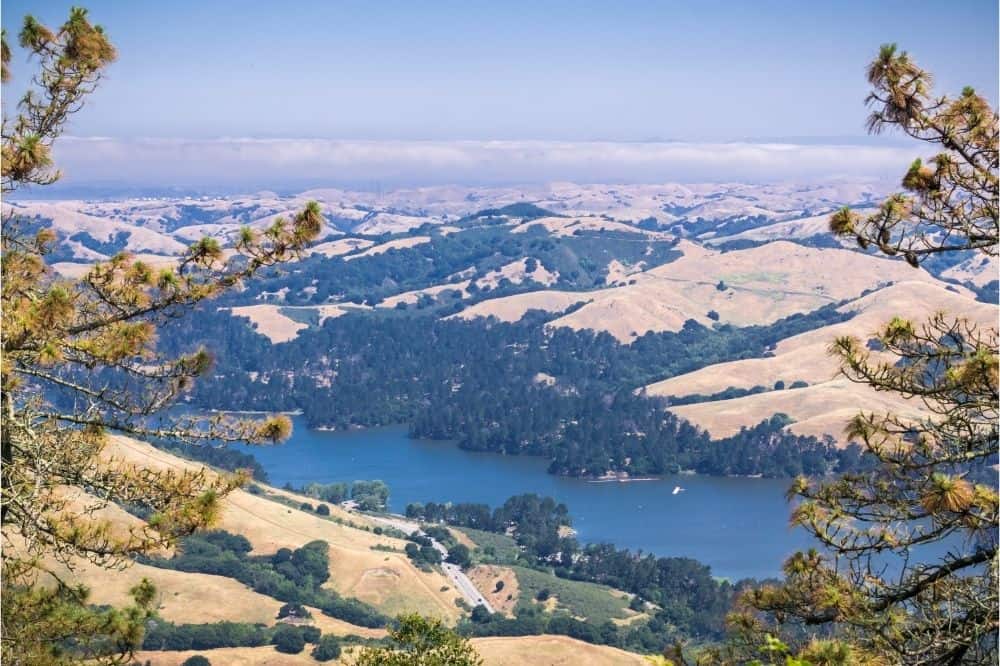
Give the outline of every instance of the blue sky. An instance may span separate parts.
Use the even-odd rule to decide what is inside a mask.
[[[566,142],[675,140],[696,143],[779,140],[799,144],[860,142],[864,134],[865,66],[883,42],[896,41],[934,74],[942,92],[972,85],[997,101],[997,4],[989,1],[779,2],[450,2],[174,1],[76,0],[89,8],[92,18],[106,27],[121,55],[91,103],[73,119],[68,133],[76,137],[103,137],[127,145],[148,140],[303,139],[374,142],[535,141]],[[7,0],[2,5],[3,25],[12,33],[29,11],[48,24],[59,24],[72,2]],[[16,83],[8,86],[7,100],[31,71],[22,53],[14,53]]]

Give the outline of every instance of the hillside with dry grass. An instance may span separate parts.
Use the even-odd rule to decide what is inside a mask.
[[[764,325],[799,312],[806,312],[898,282],[907,281],[941,284],[924,270],[915,271],[903,263],[843,249],[813,248],[782,241],[743,250],[720,252],[683,240],[677,247],[684,255],[675,261],[628,276],[627,285],[587,292],[542,291],[483,301],[455,315],[464,319],[493,316],[503,321],[516,321],[533,308],[557,313],[574,304],[585,303],[582,307],[547,324],[551,327],[565,327],[607,332],[626,345],[647,332],[678,331],[689,319],[709,327],[715,322],[737,326]]]
[[[843,428],[861,405],[877,411],[890,411],[917,418],[922,414],[919,401],[904,399],[896,394],[875,392],[866,386],[853,383],[839,376],[839,366],[827,349],[837,337],[848,335],[867,341],[873,337],[876,330],[896,316],[902,315],[921,322],[939,311],[965,317],[980,326],[994,325],[998,316],[998,306],[978,302],[959,290],[925,281],[907,281],[893,285],[845,304],[839,310],[855,314],[849,321],[820,328],[782,340],[768,357],[716,364],[646,386],[643,390],[646,395],[662,397],[711,396],[732,389],[748,390],[758,386],[767,390],[757,394],[672,407],[672,411],[718,437],[728,436],[775,413],[785,413],[795,421],[789,428],[796,433],[816,436],[831,435],[844,444]],[[805,382],[806,387],[772,390],[778,382],[788,387],[797,382]]]
[[[315,499],[257,483],[254,492],[237,489],[224,498],[216,528],[248,538],[254,555],[271,556],[281,548],[294,549],[319,539],[328,545],[330,576],[327,586],[345,597],[364,601],[391,617],[408,611],[436,617],[453,626],[468,610],[456,602],[460,595],[438,569],[420,569],[402,552],[406,541],[380,533],[379,523],[360,513],[331,505],[328,517],[301,509],[301,504]],[[276,627],[282,601],[255,591],[231,577],[168,569],[141,563],[110,569],[76,560],[68,565],[51,563],[53,573],[65,581],[88,586],[93,604],[123,606],[130,604],[130,590],[145,578],[156,586],[154,608],[158,618],[177,625],[203,625],[226,622]],[[592,645],[563,636],[530,636],[514,638],[479,638],[472,641],[488,664],[527,664],[540,654],[553,663],[571,664],[586,654],[587,663],[613,664],[643,663],[640,656],[612,648]],[[136,656],[141,663],[175,665],[196,654],[203,654],[215,665],[318,664],[307,651],[294,655],[279,653],[269,646],[178,651],[142,651]],[[187,470],[205,469],[201,464],[175,456],[136,439],[117,436],[110,438],[103,455],[107,464],[119,468]],[[510,568],[481,566],[472,572],[472,580],[509,612],[519,600],[517,578]],[[360,626],[326,615],[318,608],[305,606],[312,616],[306,623],[329,635],[353,640],[385,638],[387,630]],[[139,518],[112,504],[101,513],[122,529],[142,524]],[[474,549],[478,545],[463,532],[453,531],[458,541]],[[508,583],[503,593],[491,593],[498,579]],[[91,498],[81,494],[76,503],[82,506]],[[589,584],[564,582],[568,589]],[[546,580],[545,574],[532,572],[538,580]],[[346,644],[345,656],[354,649]]]

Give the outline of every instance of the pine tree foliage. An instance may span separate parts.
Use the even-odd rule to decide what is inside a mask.
[[[923,418],[863,410],[848,424],[847,433],[878,461],[873,471],[846,475],[831,482],[798,478],[789,494],[799,501],[791,521],[813,534],[822,547],[790,557],[784,566],[785,583],[750,591],[734,621],[749,651],[759,650],[761,633],[776,631],[805,654],[823,638],[828,658],[810,657],[809,664],[981,664],[997,662],[998,595],[997,558],[998,502],[995,467],[998,454],[998,340],[996,328],[983,328],[957,313],[939,313],[924,323],[896,317],[875,334],[882,347],[875,351],[854,337],[841,337],[830,348],[847,378],[876,390],[894,393],[922,407]],[[890,197],[878,213],[863,221],[846,209],[831,217],[831,230],[890,255],[901,254],[914,266],[930,254],[970,250],[997,256],[997,114],[969,88],[957,99],[931,97],[928,74],[894,46],[885,46],[869,69],[872,132],[893,126],[943,149],[928,167],[916,161],[902,181],[909,194]]]
[[[482,666],[483,661],[469,641],[442,624],[441,620],[425,618],[416,614],[402,615],[398,620],[398,626],[390,631],[391,647],[365,647],[350,663],[354,666]]]
[[[966,250],[974,250],[997,257],[998,246],[998,116],[985,99],[967,86],[957,98],[932,96],[931,75],[919,67],[907,53],[890,44],[883,46],[878,56],[868,67],[867,78],[873,89],[866,100],[872,108],[867,124],[869,131],[877,133],[894,128],[913,138],[942,149],[927,164],[918,158],[911,165],[902,182],[904,191],[888,198],[874,214],[864,218],[846,208],[832,216],[831,228],[836,234],[855,238],[863,248],[871,246],[888,255],[901,255],[914,266],[929,255]]]
[[[312,201],[290,219],[278,218],[265,230],[243,228],[229,249],[211,237],[196,242],[170,267],[154,267],[124,252],[96,265],[81,279],[60,278],[45,262],[58,238],[48,229],[38,230],[7,206],[2,215],[2,501],[3,555],[2,660],[11,664],[53,664],[85,657],[120,663],[139,642],[154,594],[146,582],[134,590],[135,605],[127,609],[96,611],[86,607],[87,589],[63,582],[56,572],[84,560],[106,567],[125,566],[134,555],[173,545],[178,537],[213,523],[222,497],[242,482],[244,477],[148,469],[109,453],[110,438],[126,434],[214,444],[231,441],[274,442],[289,436],[291,424],[285,416],[260,421],[228,418],[158,417],[211,366],[211,355],[203,348],[172,358],[156,351],[157,327],[203,301],[238,286],[261,269],[298,257],[320,233],[323,220],[319,205]],[[81,108],[115,58],[115,49],[102,29],[90,23],[86,10],[73,8],[66,23],[55,32],[28,16],[18,42],[37,63],[38,72],[11,119],[4,115],[2,137],[2,191],[5,196],[22,187],[51,184],[60,176],[52,165],[51,148],[69,116]],[[148,520],[129,523],[107,517],[112,504],[140,510]],[[12,54],[4,34],[2,50],[3,81],[11,79],[8,67]]]

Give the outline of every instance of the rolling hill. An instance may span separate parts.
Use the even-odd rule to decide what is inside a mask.
[[[718,252],[684,240],[676,247],[684,253],[680,259],[630,276],[624,286],[585,292],[534,292],[481,301],[454,316],[466,319],[492,316],[504,321],[517,321],[532,308],[557,312],[582,302],[584,306],[547,324],[551,327],[564,327],[608,332],[625,345],[647,332],[679,331],[688,319],[710,327],[714,322],[742,326],[770,323],[798,312],[807,312],[902,280],[939,284],[927,271],[916,271],[902,262],[879,258],[844,249],[813,248],[782,241],[733,252]]]
[[[534,666],[542,663],[548,666],[574,666],[578,664],[586,664],[596,666],[647,666],[650,662],[641,656],[611,647],[593,645],[565,636],[540,635],[542,636],[473,638],[471,642],[484,661],[485,666]],[[240,666],[275,666],[317,664],[306,652],[296,655],[280,654],[271,645],[254,648],[225,648],[171,652],[139,652],[136,657],[142,662],[149,659],[154,666],[181,666],[185,659],[199,654],[208,658],[213,665]],[[344,657],[328,664],[345,663],[353,650],[346,648]]]
[[[406,542],[374,531],[379,524],[358,513],[331,506],[329,517],[300,509],[299,503],[316,500],[258,483],[256,491],[236,490],[224,499],[217,528],[246,537],[252,546],[252,555],[272,555],[280,548],[297,548],[317,539],[327,542],[329,550],[330,578],[327,584],[345,597],[365,601],[390,616],[411,611],[439,618],[452,625],[468,612],[455,603],[459,595],[438,570],[420,570],[402,552]],[[129,590],[146,577],[158,588],[155,603],[158,617],[178,625],[229,622],[276,626],[281,601],[251,589],[232,577],[175,570],[135,562],[124,568],[106,569],[84,561],[74,561],[71,567],[53,562],[53,572],[68,581],[85,584],[91,591],[90,602],[95,604],[126,605],[130,602]],[[476,638],[473,642],[488,664],[528,664],[540,653],[551,663],[577,663],[582,654],[596,664],[644,664],[641,656],[609,647],[593,645],[564,636],[541,636],[507,638]],[[139,663],[179,664],[194,654],[206,655],[213,664],[318,664],[306,651],[297,655],[278,654],[272,646],[174,651],[145,651],[138,654]],[[196,470],[204,467],[131,438],[113,436],[102,455],[110,465],[158,470]],[[355,625],[306,606],[313,616],[308,623],[333,636],[377,639],[386,636],[386,630]],[[594,587],[611,602],[628,595],[599,586],[548,577],[572,595],[578,586],[586,596]],[[101,512],[122,527],[142,521],[112,505]],[[460,532],[461,541],[476,549],[475,542]],[[530,572],[544,584],[547,574]]]
[[[925,319],[937,312],[959,313],[982,326],[996,325],[998,307],[973,300],[970,296],[939,283],[924,281],[907,281],[890,286],[847,303],[839,309],[856,314],[850,320],[790,337],[777,344],[771,357],[717,364],[649,385],[644,390],[647,395],[668,397],[711,396],[731,388],[748,390],[760,385],[767,391],[753,395],[671,407],[672,411],[719,437],[730,435],[775,413],[785,413],[797,422],[789,427],[794,432],[810,435],[830,434],[843,443],[843,425],[864,404],[867,409],[894,410],[912,416],[920,415],[920,403],[904,400],[892,394],[878,393],[838,376],[838,364],[826,351],[835,337],[851,335],[866,341],[875,330],[895,316],[902,314],[915,321]],[[804,388],[770,390],[778,381],[789,387],[796,382],[808,383]]]

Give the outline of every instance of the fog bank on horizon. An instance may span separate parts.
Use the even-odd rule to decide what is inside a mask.
[[[746,182],[857,180],[897,180],[914,157],[921,155],[919,146],[863,144],[628,142],[500,141],[378,141],[306,139],[128,139],[64,137],[56,144],[56,159],[64,174],[62,189],[96,188],[110,184],[137,188],[246,189],[289,189],[318,185],[398,187],[402,186],[532,184],[559,181],[583,183]]]

